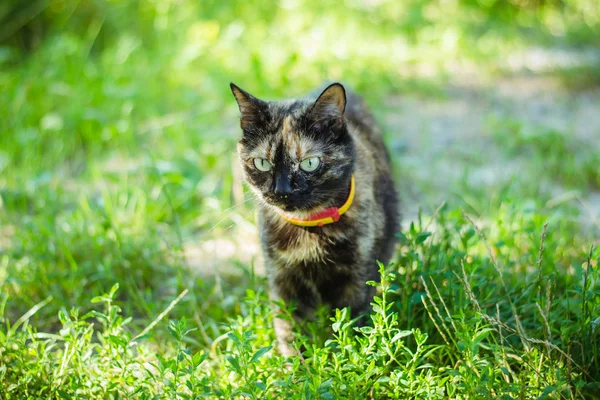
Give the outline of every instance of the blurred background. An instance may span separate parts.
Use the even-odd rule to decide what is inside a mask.
[[[600,3],[596,0],[370,0],[322,1],[61,0],[3,0],[0,4],[0,282],[4,304],[10,299],[7,315],[18,316],[50,295],[55,300],[35,316],[39,328],[57,325],[56,309],[76,305],[86,308],[91,297],[121,281],[120,297],[127,312],[152,318],[179,291],[193,281],[198,286],[189,299],[200,312],[224,315],[236,305],[235,294],[223,293],[222,286],[251,275],[259,265],[253,204],[236,171],[235,144],[240,134],[237,108],[228,88],[231,81],[263,99],[300,96],[327,80],[341,80],[364,96],[382,125],[396,164],[405,222],[415,218],[419,210],[429,215],[444,201],[484,218],[503,218],[503,207],[515,203],[566,223],[581,224],[583,235],[598,235],[600,202]],[[219,299],[222,309],[208,310],[212,296]],[[217,279],[205,285],[204,275]]]

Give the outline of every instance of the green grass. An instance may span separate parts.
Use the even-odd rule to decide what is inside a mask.
[[[58,2],[0,8],[0,398],[401,398],[599,398],[600,390],[600,299],[598,227],[583,230],[583,211],[568,202],[552,202],[547,183],[588,195],[599,189],[599,162],[593,144],[572,139],[568,132],[548,131],[514,119],[489,123],[494,142],[508,159],[525,166],[513,180],[483,187],[464,180],[448,182],[447,203],[435,210],[426,207],[438,193],[403,169],[402,157],[397,157],[402,187],[413,185],[422,195],[423,212],[413,221],[405,220],[393,263],[383,268],[373,311],[365,327],[355,328],[346,310],[319,310],[315,319],[296,327],[296,346],[304,351],[302,358],[283,359],[276,352],[266,281],[255,255],[254,207],[235,172],[235,143],[239,134],[236,107],[227,85],[231,81],[264,98],[297,95],[327,80],[343,79],[364,94],[380,119],[396,111],[386,103],[392,95],[439,99],[457,64],[474,67],[478,74],[492,76],[507,55],[533,45],[598,46],[600,14],[589,10],[595,3],[578,0],[539,4],[535,2],[412,1],[379,4],[288,2],[277,8],[266,2]],[[385,126],[390,143],[401,136],[402,127]],[[463,163],[485,163],[485,157],[466,154]],[[433,168],[426,159],[419,168]]]
[[[191,315],[201,312],[201,323],[184,318],[167,324],[168,334],[155,331],[130,327],[132,322],[115,303],[116,286],[107,294],[91,299],[92,306],[88,312],[64,309],[57,313],[61,327],[54,333],[39,332],[28,320],[35,317],[37,309],[12,325],[7,319],[1,338],[5,395],[41,397],[73,395],[93,397],[130,396],[148,397],[154,394],[184,398],[202,395],[229,398],[236,396],[255,398],[287,396],[306,398],[343,398],[427,396],[437,398],[469,396],[526,398],[552,394],[559,397],[577,393],[597,393],[599,358],[597,322],[591,321],[598,311],[598,249],[586,255],[586,249],[556,233],[568,228],[557,222],[545,231],[546,216],[505,207],[500,219],[479,235],[479,228],[458,212],[442,209],[435,221],[439,226],[432,239],[419,222],[400,238],[402,245],[395,266],[382,273],[381,294],[375,299],[372,323],[356,331],[345,310],[337,310],[327,333],[322,329],[329,326],[324,309],[318,320],[298,329],[297,345],[306,347],[303,358],[291,359],[289,367],[272,350],[271,316],[262,278],[253,277],[246,287],[230,287],[238,296],[234,310],[219,310],[228,316],[213,331],[205,325],[217,322],[223,315],[206,315],[194,300],[184,297],[171,312]],[[216,304],[228,303],[226,296],[205,293]],[[212,335],[211,343],[202,343],[201,329]],[[203,296],[202,287],[190,286],[197,297]]]
[[[544,176],[570,188],[593,189],[600,189],[600,153],[593,137],[587,140],[577,138],[572,135],[551,129],[538,128],[529,126],[518,121],[496,120],[492,122],[495,140],[513,157],[520,156],[533,158],[532,165],[536,165],[538,170],[534,173],[538,178]]]

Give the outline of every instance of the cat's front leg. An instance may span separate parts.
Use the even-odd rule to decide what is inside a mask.
[[[276,313],[274,320],[274,327],[277,343],[277,348],[280,354],[285,357],[295,356],[299,354],[293,346],[294,340],[293,328],[293,324],[291,321],[280,316],[280,313]]]
[[[272,283],[270,296],[273,303],[274,311],[274,326],[278,349],[281,355],[286,356],[295,356],[301,354],[294,345],[294,341],[295,337],[293,331],[294,325],[301,325],[304,320],[309,319],[313,316],[316,305],[318,303],[319,295],[307,285],[297,282],[293,285],[289,284],[294,280],[286,279],[274,279]],[[291,312],[285,310],[291,310]]]

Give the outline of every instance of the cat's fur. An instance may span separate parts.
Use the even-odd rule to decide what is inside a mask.
[[[395,238],[399,225],[397,194],[393,184],[390,158],[373,117],[359,96],[347,91],[338,82],[329,86],[318,96],[310,96],[304,99],[270,102],[259,100],[231,83],[231,88],[240,108],[243,134],[238,144],[238,152],[246,181],[259,199],[259,222],[260,234],[272,298],[295,302],[297,318],[308,317],[319,303],[325,302],[334,307],[350,306],[354,315],[368,311],[375,290],[365,282],[378,279],[377,260],[387,264],[394,252]],[[355,199],[348,211],[337,222],[319,227],[299,227],[288,222],[279,215],[282,211],[300,218],[329,207],[340,207],[348,197],[352,174],[356,183]],[[290,345],[292,338],[290,322],[276,318],[275,327],[280,352],[285,355],[295,354]],[[299,168],[299,163],[308,156],[319,156],[322,164],[315,172],[306,172]],[[264,158],[273,165],[269,172],[261,172],[254,166],[253,158]]]

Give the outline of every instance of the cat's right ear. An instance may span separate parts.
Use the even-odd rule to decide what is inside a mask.
[[[241,127],[244,131],[248,131],[260,124],[265,122],[266,116],[267,103],[253,96],[232,83],[230,83],[231,90],[238,104],[241,115],[240,120]]]

